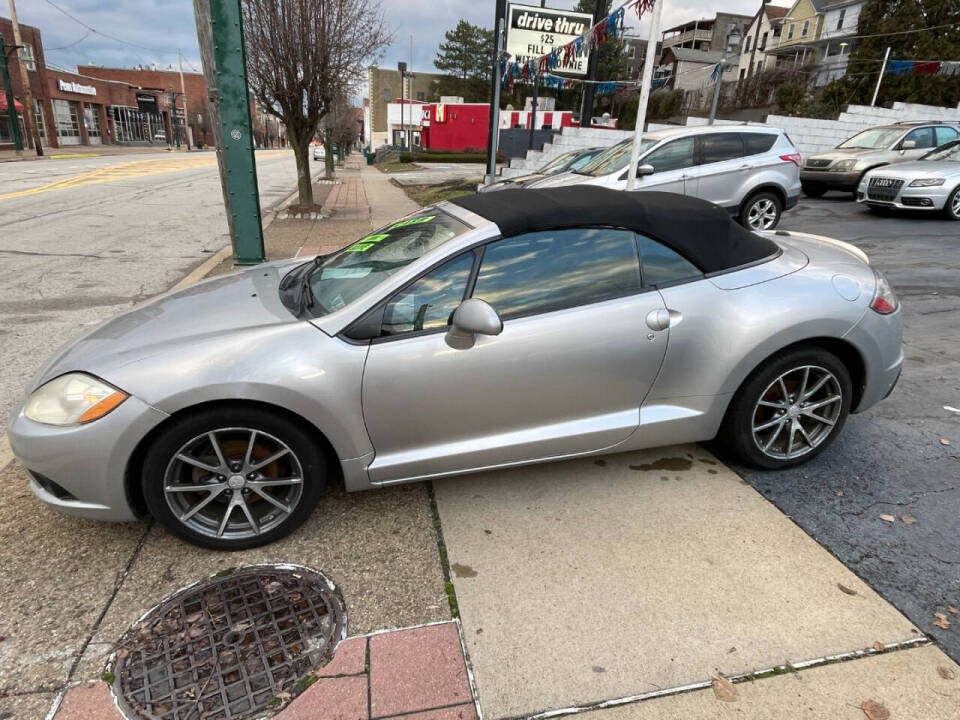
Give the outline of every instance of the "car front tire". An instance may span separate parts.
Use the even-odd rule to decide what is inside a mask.
[[[802,191],[807,197],[814,198],[820,198],[826,193],[827,189],[825,186],[818,183],[802,183]]]
[[[851,407],[852,383],[849,371],[840,359],[824,349],[809,346],[788,349],[769,358],[747,378],[732,400],[718,438],[722,447],[728,448],[745,464],[764,469],[780,469],[804,463],[815,457],[829,446],[843,427]]]
[[[945,215],[950,219],[960,221],[960,186],[957,186],[948,198],[944,208]]]
[[[780,219],[782,211],[782,204],[778,196],[770,192],[762,191],[750,196],[741,208],[739,219],[741,225],[751,230],[770,230],[776,227]]]
[[[290,534],[309,517],[319,500],[327,473],[327,460],[314,438],[301,426],[282,414],[264,409],[235,406],[204,410],[176,419],[161,431],[145,454],[142,476],[142,491],[149,512],[169,532],[195,545],[216,550],[240,550],[263,546]]]

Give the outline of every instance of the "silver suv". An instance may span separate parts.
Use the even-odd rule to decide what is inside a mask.
[[[854,196],[864,174],[874,168],[894,163],[915,160],[939,146],[960,138],[960,130],[956,125],[939,122],[924,122],[908,121],[868,129],[848,139],[830,151],[808,157],[800,174],[804,194],[810,197],[819,197],[829,190],[849,192]]]
[[[772,229],[779,221],[782,211],[795,206],[800,194],[800,155],[784,131],[766,126],[734,125],[672,128],[645,133],[642,140],[638,170],[637,189],[673,192],[702,198],[725,208],[745,226],[755,230]],[[632,138],[615,145],[575,172],[558,174],[532,183],[526,187],[539,188],[579,184],[597,185],[623,190],[626,185]]]

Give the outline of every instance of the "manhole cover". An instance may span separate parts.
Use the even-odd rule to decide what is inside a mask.
[[[330,660],[336,646],[346,635],[346,613],[332,583],[319,573],[302,567],[269,565],[238,568],[179,591],[148,613],[125,634],[116,651],[114,689],[121,707],[129,716],[157,720],[236,720],[253,717],[269,707],[274,697],[285,691],[312,668]]]

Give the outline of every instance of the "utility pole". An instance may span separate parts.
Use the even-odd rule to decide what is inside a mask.
[[[586,81],[583,85],[583,92],[580,122],[580,127],[590,127],[592,115],[595,87],[594,83],[596,79],[599,56],[599,48],[593,48],[590,53],[588,61]],[[596,0],[592,23],[593,27],[606,17],[608,4],[607,0]],[[658,4],[661,0],[657,0]]]
[[[39,136],[39,132],[33,115],[34,109],[34,100],[27,69],[25,63],[20,58],[19,66],[24,95],[24,118],[27,135],[32,138],[37,155],[42,156],[43,152]],[[13,31],[15,49],[23,49],[23,45],[16,11],[15,0],[9,0],[10,17]],[[14,125],[16,121],[16,110],[10,105],[11,116]]]
[[[504,33],[494,33],[492,55],[493,61],[491,71],[492,82],[490,96],[490,112],[488,120],[487,155],[487,163],[489,175],[488,181],[492,183],[496,168],[496,161],[498,146],[500,91],[499,69],[501,48],[500,43],[500,36]],[[506,8],[506,0],[496,0],[493,28],[505,28]]]
[[[187,103],[187,96],[186,92],[182,66],[182,53],[178,47],[178,63],[181,88],[181,93],[183,101],[184,116],[186,127],[186,149],[189,153],[193,144],[192,130],[189,121],[189,117]]]
[[[641,87],[630,162],[628,169],[627,190],[633,190],[635,186],[639,155],[652,81],[654,59],[662,9],[665,0],[655,0],[641,80]]]
[[[265,257],[255,159],[253,149],[240,0],[194,0],[195,19],[205,79],[209,95],[211,124],[215,141],[225,207],[234,254],[234,263],[240,265],[253,265],[264,261]]]
[[[406,130],[404,120],[405,90],[405,80],[407,65],[405,62],[398,62],[398,70],[401,82],[401,124],[401,147],[403,147],[406,141]]]
[[[889,46],[886,50],[880,72],[871,101],[871,106],[875,106],[881,84],[885,71],[891,50]]]
[[[173,141],[178,149],[180,146],[180,135],[176,104],[176,94],[172,84],[169,88],[170,95],[171,115],[171,130],[173,134]]]
[[[533,81],[533,93],[531,103],[531,110],[529,136],[528,149],[532,150],[534,145],[534,136],[536,124],[538,100],[538,92],[541,76],[539,71],[534,74]]]
[[[754,68],[754,64],[760,32],[766,5],[771,1],[769,0],[761,0],[761,5],[756,17],[755,21],[757,25],[753,41],[753,47],[751,51],[750,61],[747,70],[747,77],[749,77],[753,74]]]
[[[713,126],[717,110],[723,79],[723,74],[726,70],[728,63],[728,57],[731,50],[739,47],[740,39],[740,31],[735,23],[729,23],[727,29],[725,39],[723,58],[716,68],[717,75],[710,114],[708,124]]]
[[[8,69],[8,56],[4,44],[2,36],[0,36],[0,78],[2,78],[5,90],[5,96],[10,120],[11,132],[17,156],[22,156],[23,152],[23,143],[20,135],[15,104],[15,99]],[[16,46],[9,51],[16,52]]]

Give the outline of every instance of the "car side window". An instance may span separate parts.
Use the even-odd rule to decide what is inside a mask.
[[[649,287],[702,277],[702,272],[694,265],[678,253],[659,242],[645,236],[639,236],[643,278],[643,285]]]
[[[625,230],[583,228],[537,232],[495,241],[486,246],[472,296],[488,302],[506,320],[513,317],[550,312],[597,302],[641,291],[639,261],[633,233]]]
[[[651,152],[639,163],[653,165],[655,172],[661,172],[692,167],[695,163],[695,138],[689,137],[673,141]]]
[[[752,155],[764,153],[770,150],[776,142],[777,135],[770,133],[743,133],[741,136],[744,143],[745,155]]]
[[[385,306],[381,328],[381,336],[392,336],[404,333],[447,327],[451,314],[463,300],[476,254],[471,251],[460,255],[427,273],[394,295]]]
[[[936,141],[936,148],[944,144],[959,139],[960,135],[955,129],[947,127],[935,127]]]
[[[904,138],[904,142],[910,140],[915,142],[915,149],[930,148],[935,147],[934,136],[934,128],[929,127],[919,128],[911,132]]]
[[[701,164],[707,164],[721,162],[743,157],[744,153],[744,146],[739,133],[725,132],[727,133],[713,133],[701,136]]]

